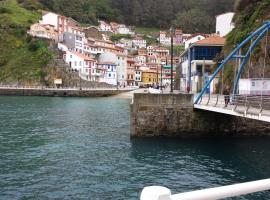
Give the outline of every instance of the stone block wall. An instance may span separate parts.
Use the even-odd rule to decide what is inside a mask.
[[[193,110],[193,95],[189,94],[134,94],[133,104],[131,106],[131,137],[168,137],[191,138],[197,137],[197,138],[220,137],[228,136],[233,137],[258,136],[270,136],[270,124],[254,120],[237,117],[207,111]]]

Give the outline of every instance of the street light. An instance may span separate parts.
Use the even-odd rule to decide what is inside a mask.
[[[171,37],[171,91],[169,92],[173,93],[173,38],[175,34],[175,29],[172,25],[170,29]]]

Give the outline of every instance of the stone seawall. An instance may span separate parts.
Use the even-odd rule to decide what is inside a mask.
[[[123,93],[124,92],[128,92],[129,90],[126,91],[122,90],[72,90],[44,89],[13,89],[15,88],[9,89],[2,89],[1,87],[0,92],[0,96],[37,96],[66,97],[104,97],[111,96]]]
[[[190,138],[199,137],[197,138],[218,137],[223,137],[228,136],[232,137],[263,136],[270,136],[270,124],[259,121],[226,115],[212,112],[195,110],[193,108],[193,95],[187,94],[134,94],[133,104],[131,106],[131,137],[169,137]]]

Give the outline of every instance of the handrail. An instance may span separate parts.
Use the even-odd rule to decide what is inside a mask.
[[[140,200],[216,200],[233,197],[237,197],[254,193],[270,190],[270,179],[266,179],[262,180],[243,183],[226,186],[220,187],[201,190],[190,192],[183,193],[172,195],[171,192],[168,188],[156,186],[150,187],[145,187],[142,192],[140,198]]]

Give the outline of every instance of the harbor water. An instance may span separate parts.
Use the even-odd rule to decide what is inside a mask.
[[[131,200],[139,199],[140,191],[146,186],[156,185],[168,187],[175,193],[262,179],[270,177],[270,139],[263,138],[239,139],[218,139],[208,140],[204,139],[188,140],[166,139],[142,139],[130,140],[129,105],[131,100],[118,98],[60,98],[38,97],[0,97],[0,200],[39,199],[58,199]],[[265,200],[270,199],[270,191],[236,198],[243,200]]]

